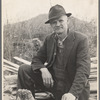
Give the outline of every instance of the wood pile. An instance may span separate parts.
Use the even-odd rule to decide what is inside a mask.
[[[5,58],[3,61],[4,65],[3,63],[3,96],[4,100],[16,100],[17,85],[17,79],[18,67],[19,69],[20,65],[16,64],[6,60]],[[91,68],[89,80],[90,82],[90,99],[88,100],[97,100],[97,65],[98,67],[97,62],[97,57],[93,57],[95,58],[91,58]],[[22,63],[29,65],[32,63],[28,61],[18,57],[14,57],[14,59]]]
[[[97,75],[98,77],[97,70],[98,67],[97,62],[97,57],[93,57],[92,59],[91,57],[91,67],[89,80],[90,84],[90,99],[88,100],[97,100],[97,85],[98,87],[97,80]]]

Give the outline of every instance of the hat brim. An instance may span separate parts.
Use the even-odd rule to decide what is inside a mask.
[[[59,15],[61,16],[57,16],[52,18],[45,22],[45,24],[49,24],[51,20],[58,18],[63,15]],[[73,14],[71,13],[66,13],[65,15],[68,17],[69,17]]]

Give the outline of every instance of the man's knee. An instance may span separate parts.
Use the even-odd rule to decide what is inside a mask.
[[[18,70],[18,73],[29,72],[31,71],[31,65],[28,65],[24,64],[20,66]]]

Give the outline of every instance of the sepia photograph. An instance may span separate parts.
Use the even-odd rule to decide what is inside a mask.
[[[2,59],[2,100],[99,100],[99,96],[98,94],[99,90],[98,85],[99,66],[98,59],[98,39],[99,34],[98,27],[98,12],[99,0],[2,0]]]

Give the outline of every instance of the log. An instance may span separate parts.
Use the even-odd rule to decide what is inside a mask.
[[[18,72],[11,69],[5,67],[3,70],[5,71],[6,70],[14,73],[17,74]]]
[[[13,68],[12,66],[6,65],[4,64],[3,66],[12,70],[16,71],[17,73],[18,69],[19,68]]]
[[[13,84],[8,86],[12,87],[10,88],[17,88],[17,84]]]
[[[9,76],[4,76],[6,80],[15,79],[17,79],[17,75],[7,75]]]
[[[97,73],[97,69],[92,69],[91,68],[90,73]]]
[[[99,66],[96,64],[91,63],[91,68],[97,68]]]
[[[90,97],[89,100],[98,100],[92,97]]]
[[[94,82],[90,82],[90,92],[97,92],[97,82],[96,81]]]
[[[97,57],[93,57],[89,59],[91,59],[91,61],[93,61],[97,60]]]
[[[31,65],[31,62],[28,61],[18,57],[12,57],[15,59],[25,64],[30,65]]]
[[[91,75],[97,75],[97,71],[94,71],[89,74]]]
[[[91,78],[90,77],[89,82],[94,82],[98,80],[95,78]]]
[[[5,59],[3,59],[3,62],[7,64],[16,68],[19,68],[20,66],[9,61]]]
[[[13,57],[14,59],[23,63],[29,65],[31,65],[31,62],[28,61],[18,57]],[[46,66],[48,63],[46,61],[44,65]]]
[[[96,77],[97,79],[97,75],[90,75],[89,79],[90,78],[95,78]]]

